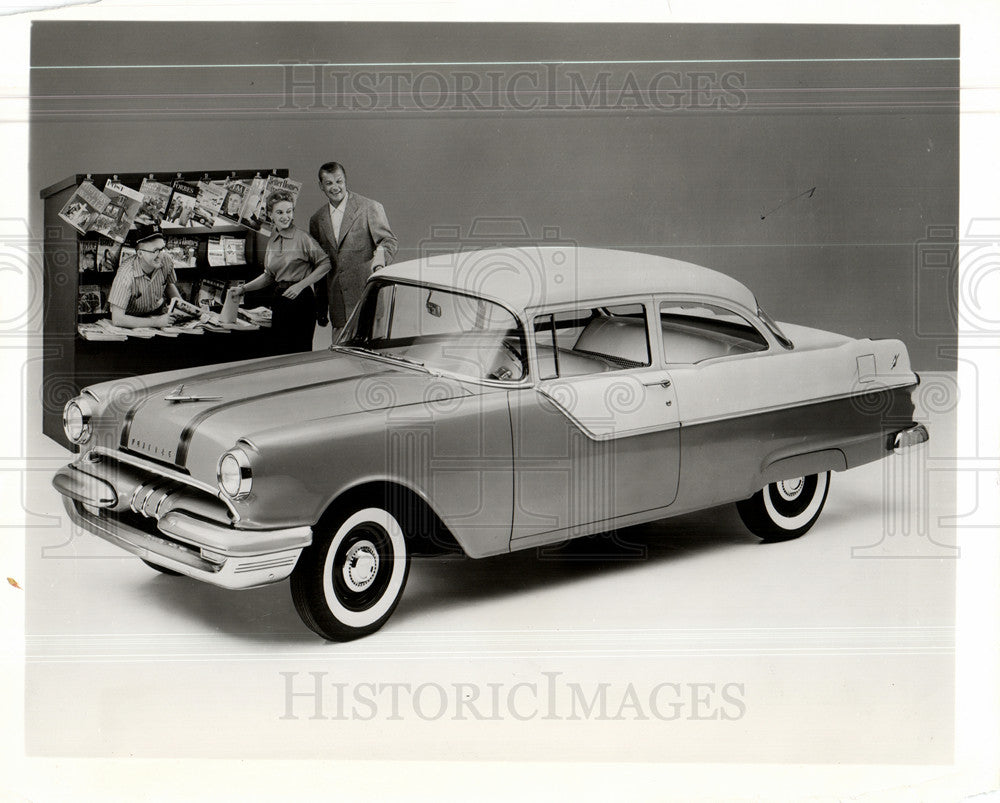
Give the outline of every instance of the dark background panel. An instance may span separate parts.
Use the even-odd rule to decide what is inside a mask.
[[[476,239],[483,218],[514,218],[535,238],[554,228],[563,241],[663,254],[717,268],[747,283],[776,318],[860,336],[894,336],[905,340],[917,369],[954,368],[955,294],[941,293],[941,270],[923,273],[918,250],[931,228],[954,226],[958,217],[958,28],[953,26],[779,26],[76,23],[35,23],[32,38],[31,184],[36,190],[74,173],[225,169],[274,164],[305,183],[299,204],[301,225],[322,202],[314,170],[329,158],[347,165],[350,189],[382,201],[401,244],[400,259],[418,256],[444,227],[484,246],[511,237]],[[930,282],[941,302],[928,305],[919,288]],[[31,199],[34,230],[39,230],[41,202]],[[458,89],[475,84],[479,107]]]

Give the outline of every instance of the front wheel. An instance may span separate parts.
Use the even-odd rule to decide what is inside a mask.
[[[292,597],[297,611],[305,624],[320,636],[333,641],[347,641],[367,635],[379,629],[388,619],[398,603],[407,580],[410,558],[404,533],[397,519],[387,510],[377,507],[367,507],[354,512],[327,529],[317,529],[313,544],[304,550],[290,578]]]
[[[766,541],[782,541],[797,538],[809,530],[818,518],[825,504],[830,482],[830,471],[798,478],[771,483],[748,499],[738,502],[737,508],[743,522],[751,532]]]

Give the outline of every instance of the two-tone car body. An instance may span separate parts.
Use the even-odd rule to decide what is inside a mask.
[[[589,248],[545,247],[444,254],[390,266],[375,274],[337,343],[329,350],[150,375],[91,386],[65,407],[66,432],[82,454],[53,478],[75,523],[165,570],[234,589],[291,579],[293,601],[306,624],[327,639],[350,639],[378,630],[391,614],[403,591],[412,554],[457,548],[473,559],[543,545],[735,501],[748,528],[765,539],[794,538],[812,527],[825,502],[831,472],[863,465],[928,439],[915,417],[911,394],[918,381],[901,341],[857,339],[771,320],[743,284],[707,268],[654,256]]]

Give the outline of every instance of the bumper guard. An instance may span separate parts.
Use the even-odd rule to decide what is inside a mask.
[[[910,448],[929,441],[929,434],[926,428],[922,423],[901,431],[896,434],[893,445],[893,453],[900,454]]]

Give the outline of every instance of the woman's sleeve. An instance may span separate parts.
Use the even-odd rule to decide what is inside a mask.
[[[304,231],[305,237],[305,247],[309,260],[312,264],[314,269],[324,268],[324,273],[329,271],[332,263],[329,256],[316,239]]]
[[[274,279],[275,275],[270,256],[271,243],[270,239],[265,246],[263,262],[263,272]]]

